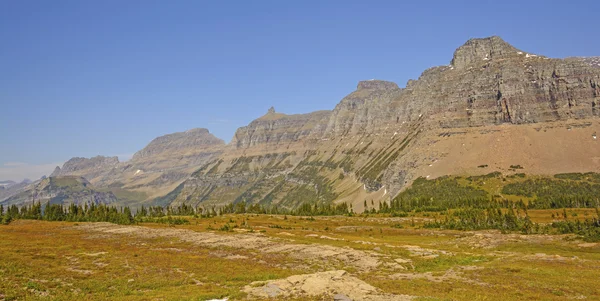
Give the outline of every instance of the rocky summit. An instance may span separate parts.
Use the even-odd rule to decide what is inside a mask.
[[[76,175],[84,177],[87,179],[93,180],[104,175],[119,164],[118,156],[113,157],[98,156],[90,158],[75,157],[65,162],[62,168],[57,166],[54,171],[50,176],[55,177],[67,175]]]
[[[269,109],[265,115],[238,129],[228,145],[202,128],[166,135],[155,139],[126,162],[118,162],[117,158],[96,157],[91,159],[73,158],[52,175],[81,175],[98,187],[139,194],[135,201],[141,204],[191,204],[201,206],[218,206],[234,202],[258,203],[293,208],[306,203],[351,203],[358,212],[366,199],[377,203],[390,200],[419,177],[431,179],[452,174],[514,173],[517,165],[526,173],[543,175],[565,172],[600,171],[600,146],[596,136],[600,123],[600,67],[598,58],[578,58],[556,59],[518,49],[498,37],[469,39],[449,57],[450,64],[426,69],[418,79],[409,81],[404,88],[384,80],[367,80],[359,82],[356,89],[345,97],[330,111],[288,115]]]

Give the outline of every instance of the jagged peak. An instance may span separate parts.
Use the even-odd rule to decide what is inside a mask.
[[[52,178],[52,176],[56,176],[60,175],[61,170],[60,166],[56,166],[54,170],[50,175]]]
[[[459,69],[469,65],[474,62],[484,60],[489,60],[517,54],[519,50],[496,35],[491,37],[481,38],[474,38],[470,39],[463,45],[455,50],[451,64],[452,66]]]
[[[272,106],[268,109],[267,114],[275,114],[276,112],[274,107]]]
[[[398,85],[396,83],[388,81],[372,79],[370,80],[359,81],[358,85],[357,86],[357,90],[361,90],[365,89],[372,90],[394,90],[399,89]]]

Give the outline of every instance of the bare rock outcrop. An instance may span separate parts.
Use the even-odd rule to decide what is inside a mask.
[[[100,177],[108,173],[111,169],[115,168],[119,163],[119,159],[115,156],[113,157],[97,156],[92,158],[74,157],[64,163],[62,168],[57,166],[54,171],[49,177],[67,176],[70,175],[83,177],[90,180]]]
[[[355,91],[343,98],[340,102],[334,109],[328,121],[325,133],[328,137],[343,136],[353,134],[363,134],[372,130],[373,125],[380,122],[382,119],[388,122],[393,118],[393,114],[390,110],[390,104],[395,98],[399,96],[402,90],[395,83],[381,80],[368,80],[359,82]]]
[[[262,144],[274,144],[295,142],[304,139],[312,137],[320,137],[325,129],[324,125],[331,112],[329,111],[319,111],[306,114],[301,114],[289,115],[277,113],[272,106],[265,115],[253,121],[247,126],[239,128],[236,132],[230,144],[236,148],[246,148]]]
[[[200,149],[207,146],[223,146],[225,145],[224,141],[211,134],[208,129],[202,128],[196,128],[183,132],[179,132],[165,135],[154,139],[144,148],[134,154],[132,161],[140,161],[145,158],[163,155],[167,153],[186,151],[190,150],[192,151]]]
[[[315,298],[326,296],[335,300],[349,300],[362,301],[379,300],[402,301],[412,300],[413,296],[387,294],[381,293],[378,289],[359,279],[350,275],[345,270],[337,270],[333,271],[320,272],[312,274],[294,275],[284,279],[258,282],[254,282],[244,288],[243,291],[249,294],[251,298],[267,299],[272,298],[282,299],[306,296]]]

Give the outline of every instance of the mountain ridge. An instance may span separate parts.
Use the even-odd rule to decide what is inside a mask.
[[[596,127],[600,100],[600,70],[595,68],[596,60],[581,58],[553,59],[519,50],[498,37],[471,39],[455,50],[449,65],[433,67],[424,71],[417,80],[409,80],[404,89],[392,82],[377,80],[359,81],[356,90],[347,95],[332,110],[290,115],[278,113],[273,107],[263,116],[238,129],[228,144],[215,137],[204,145],[201,139],[182,148],[195,153],[190,157],[178,157],[177,144],[169,143],[167,137],[176,138],[179,133],[162,136],[153,140],[130,161],[119,163],[100,177],[91,181],[103,187],[113,185],[128,189],[148,191],[150,196],[170,195],[170,201],[220,205],[229,202],[258,202],[293,207],[307,201],[329,202],[348,201],[356,203],[366,196],[380,201],[395,195],[419,176],[426,176],[424,169],[435,164],[444,172],[483,172],[472,167],[449,163],[444,160],[463,152],[458,146],[474,139],[493,139],[496,133],[526,134],[539,148],[547,144],[537,128],[563,135],[561,128],[569,122],[583,121],[571,133],[581,132],[586,145],[594,141],[585,138],[586,132]],[[591,160],[591,165],[576,165],[594,172],[600,168],[600,158],[594,160],[594,145],[590,145],[592,151],[576,153]],[[143,151],[154,143],[164,147],[164,151]],[[525,152],[514,156],[540,165]],[[495,146],[510,152],[518,152],[509,144]],[[145,177],[149,169],[156,177],[143,181],[134,178]],[[462,164],[476,164],[465,161],[464,156],[453,159]],[[534,172],[546,172],[553,169],[532,167]],[[565,143],[575,143],[572,136],[564,136]],[[564,160],[553,155],[544,160]],[[153,168],[155,161],[163,162],[160,168]],[[493,154],[490,149],[481,148],[480,152]],[[520,125],[524,128],[507,128],[506,125]],[[159,182],[164,189],[151,188]],[[175,172],[165,167],[177,165]],[[161,159],[152,155],[165,153]],[[511,141],[521,139],[510,136]],[[565,148],[567,154],[575,152]]]

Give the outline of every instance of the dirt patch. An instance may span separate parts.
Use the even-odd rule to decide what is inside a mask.
[[[523,242],[534,243],[538,244],[552,242],[562,238],[561,236],[551,235],[553,236],[545,235],[532,235],[510,234],[503,234],[498,231],[491,230],[483,233],[479,232],[467,232],[465,236],[457,238],[456,241],[467,245],[473,248],[490,249],[506,244]]]
[[[346,271],[340,270],[310,274],[296,275],[283,279],[258,282],[254,282],[242,289],[252,298],[259,298],[263,299],[268,298],[285,299],[290,297],[313,296],[326,296],[331,297],[335,300],[352,300],[357,301],[386,300],[397,301],[412,300],[413,296],[401,295],[383,294],[378,289],[359,279],[350,275]]]
[[[89,275],[93,274],[93,271],[89,270],[73,268],[67,268],[67,271],[69,271],[77,273],[84,275]]]
[[[489,283],[482,282],[467,278],[463,276],[463,271],[467,271],[483,269],[481,267],[471,266],[461,266],[463,267],[452,268],[440,275],[431,272],[419,273],[400,273],[394,274],[389,276],[389,278],[398,280],[402,280],[425,279],[434,282],[455,281],[459,281],[467,283],[485,286],[489,286]]]
[[[81,255],[83,255],[91,257],[96,257],[107,254],[109,252],[98,252],[94,253],[81,253]]]
[[[579,260],[580,259],[576,256],[570,257],[565,257],[558,255],[551,255],[543,253],[536,253],[536,254],[529,256],[525,256],[525,258],[532,260],[554,261],[564,262],[565,261]]]
[[[198,232],[181,229],[156,229],[139,226],[124,226],[107,223],[87,223],[75,227],[86,231],[122,235],[133,235],[146,238],[168,237],[207,247],[229,247],[239,249],[246,249],[259,250],[266,253],[286,254],[292,258],[304,261],[308,261],[329,268],[342,264],[363,271],[368,271],[376,269],[381,265],[384,255],[375,252],[356,250],[346,247],[339,247],[315,244],[296,244],[283,239],[271,238],[258,233],[230,234],[224,235],[208,232]]]

